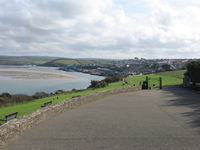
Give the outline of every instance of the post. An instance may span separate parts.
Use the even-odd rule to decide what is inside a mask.
[[[146,81],[148,82],[148,78],[149,79],[147,75],[146,77]]]
[[[162,89],[162,78],[160,76],[159,81],[160,85],[160,89]]]

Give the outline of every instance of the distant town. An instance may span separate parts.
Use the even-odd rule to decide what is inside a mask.
[[[42,66],[55,67],[59,67],[60,70],[62,70],[70,72],[81,72],[90,74],[94,75],[103,76],[126,75],[124,76],[142,75],[152,73],[165,71],[180,70],[185,70],[186,68],[187,63],[198,60],[199,59],[148,59],[135,57],[132,59],[117,60],[111,59],[98,59],[84,58],[86,59],[80,58],[62,58],[58,57],[38,56],[4,56],[0,55],[0,65],[21,65]]]
[[[182,70],[186,69],[186,64],[194,59],[191,60],[187,59],[146,59],[142,58],[140,59],[136,57],[134,59],[122,60],[116,60],[100,63],[81,64],[73,65],[65,65],[67,66],[61,68],[62,70],[69,71],[74,71],[92,74],[93,75],[107,76],[120,75],[130,76],[137,75],[149,74],[150,73],[165,71],[178,70]]]

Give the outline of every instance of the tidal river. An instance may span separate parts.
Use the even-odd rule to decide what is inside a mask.
[[[32,95],[36,93],[37,92],[41,92],[54,93],[55,91],[60,89],[68,91],[72,90],[73,88],[78,89],[85,89],[90,85],[90,81],[93,80],[101,80],[105,78],[105,77],[91,75],[82,73],[74,72],[68,72],[62,71],[57,68],[53,67],[47,67],[19,66],[8,66],[0,65],[0,94],[6,92],[12,94],[23,94]]]

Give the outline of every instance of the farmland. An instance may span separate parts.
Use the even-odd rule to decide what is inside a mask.
[[[56,66],[60,65],[58,66],[74,65],[83,64],[87,65],[87,64],[102,63],[109,62],[109,60],[97,60],[99,59],[95,60],[80,59],[71,59],[61,58],[59,59],[53,60],[47,63],[47,64],[51,64],[52,66]]]
[[[0,65],[44,65],[61,66],[70,65],[85,64],[98,63],[102,63],[109,62],[109,60],[99,59],[89,60],[91,59],[78,59],[60,58],[56,57],[38,56],[0,56]]]

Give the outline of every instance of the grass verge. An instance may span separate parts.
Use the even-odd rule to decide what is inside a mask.
[[[87,95],[98,92],[113,89],[129,87],[127,85],[123,85],[123,82],[118,82],[116,83],[112,83],[108,86],[104,88],[93,89],[89,89],[81,92],[73,92],[69,94],[64,93],[56,95],[55,95],[41,99],[39,99],[31,101],[13,105],[4,107],[0,107],[0,119],[4,118],[5,116],[6,115],[14,112],[18,112],[18,117],[19,117],[32,112],[36,110],[41,108],[41,107],[45,102],[52,101],[52,104],[55,104],[59,102],[64,100],[68,100],[72,98],[74,96],[80,95],[82,96]],[[0,124],[2,124],[6,122],[0,121]]]

